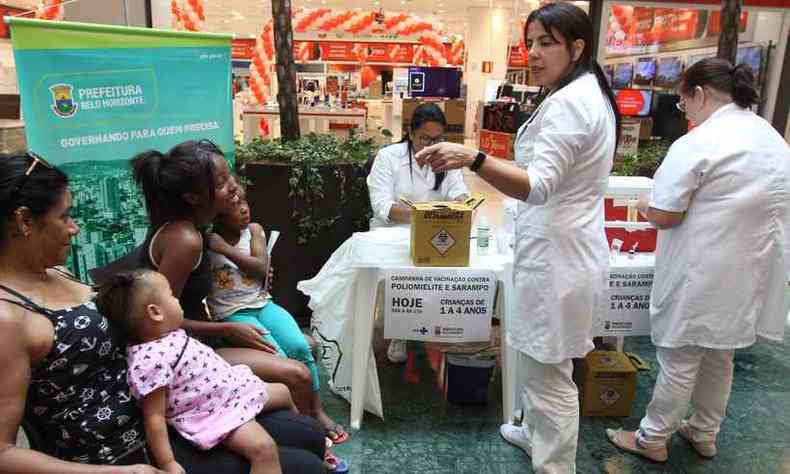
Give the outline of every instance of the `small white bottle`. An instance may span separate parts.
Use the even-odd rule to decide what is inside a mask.
[[[478,221],[477,226],[477,232],[476,236],[477,240],[477,255],[489,255],[490,231],[490,227],[485,217],[481,216]]]

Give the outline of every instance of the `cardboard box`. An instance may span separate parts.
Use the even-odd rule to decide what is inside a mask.
[[[653,121],[652,117],[642,117],[638,119],[640,123],[639,140],[642,141],[649,140],[652,135],[653,125]]]
[[[444,111],[448,126],[455,126],[459,125],[463,127],[466,119],[466,104],[464,99],[452,99],[444,102]]]
[[[404,133],[408,130],[408,127],[411,121],[412,116],[415,110],[423,101],[415,99],[404,99],[402,102],[402,121]]]
[[[575,376],[576,382],[579,387],[579,395],[581,407],[581,415],[586,416],[626,416],[630,415],[636,388],[636,370],[630,360],[624,353],[613,351],[592,351],[584,358],[577,368]]]
[[[469,265],[471,228],[473,211],[484,201],[480,198],[471,198],[464,202],[413,202],[403,199],[404,203],[412,208],[410,253],[413,265],[420,267],[463,267]]]
[[[463,133],[445,133],[444,137],[447,142],[463,144],[465,144],[465,137]]]

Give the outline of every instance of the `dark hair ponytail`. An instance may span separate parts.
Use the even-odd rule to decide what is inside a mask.
[[[4,242],[8,236],[6,225],[11,215],[20,207],[26,207],[33,218],[40,218],[56,205],[68,186],[68,176],[60,169],[39,163],[27,174],[33,164],[33,158],[25,153],[10,154],[0,154],[0,243]]]
[[[616,127],[616,143],[619,143],[621,122],[621,116],[612,90],[601,67],[594,58],[592,49],[594,32],[592,23],[588,15],[581,8],[569,3],[550,3],[530,13],[524,27],[524,35],[526,39],[528,26],[535,21],[539,22],[555,42],[563,43],[553,35],[555,29],[565,40],[566,47],[570,50],[571,42],[581,39],[584,43],[584,48],[574,68],[564,77],[557,84],[555,91],[564,87],[584,74],[591,72],[595,74],[601,91],[609,102],[615,117]]]
[[[741,107],[747,108],[758,102],[759,96],[755,84],[755,78],[751,68],[743,64],[738,64],[732,70],[732,82],[733,80],[732,94],[734,102]]]
[[[430,122],[439,123],[444,129],[447,125],[446,118],[441,109],[436,105],[432,103],[422,103],[414,111],[410,121],[409,130],[398,143],[407,143],[409,158],[410,175],[413,175],[413,160],[414,150],[410,132],[414,132],[424,124]],[[438,191],[446,176],[446,172],[435,173],[435,182],[433,190]]]
[[[709,87],[720,92],[731,96],[733,101],[742,108],[747,108],[758,102],[759,96],[755,84],[755,78],[750,68],[744,64],[740,64],[733,67],[730,62],[720,58],[706,58],[697,62],[684,72],[681,82],[680,91],[685,95],[692,95],[696,87]]]
[[[223,156],[222,152],[214,145],[207,141],[188,141],[177,145],[164,154],[156,150],[148,150],[137,155],[130,160],[135,181],[143,193],[151,226],[158,227],[171,220],[188,218],[194,207],[186,201],[185,194],[191,193],[203,196],[210,200],[214,198],[214,172],[213,155]]]

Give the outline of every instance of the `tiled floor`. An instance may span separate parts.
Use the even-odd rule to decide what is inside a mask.
[[[618,427],[635,428],[650,398],[656,375],[655,351],[647,337],[627,339],[626,349],[642,356],[651,366],[651,371],[639,374],[637,393],[631,418],[582,418],[577,463],[579,473],[654,473],[767,474],[790,473],[790,341],[780,344],[763,343],[736,353],[735,379],[727,417],[719,437],[719,455],[713,460],[702,460],[681,438],[673,437],[670,447],[670,461],[665,464],[653,463],[619,451],[608,442],[604,433],[605,429]],[[367,413],[361,431],[355,432],[347,443],[334,448],[335,453],[348,460],[352,467],[350,473],[379,474],[399,473],[450,474],[509,474],[533,472],[527,457],[519,450],[502,441],[498,433],[501,416],[500,379],[496,378],[491,388],[489,405],[481,407],[462,407],[445,402],[433,381],[434,377],[423,351],[418,347],[418,367],[422,381],[414,385],[403,379],[404,366],[395,366],[386,361],[384,342],[378,337],[376,354],[381,382],[385,421]],[[326,392],[324,398],[330,414],[338,421],[348,422],[348,403]]]

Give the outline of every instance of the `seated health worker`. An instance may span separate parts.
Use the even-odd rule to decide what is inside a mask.
[[[375,158],[367,182],[374,216],[371,220],[371,229],[384,226],[409,224],[412,210],[400,200],[405,198],[413,202],[428,201],[455,201],[464,200],[469,197],[469,192],[464,182],[461,170],[451,170],[446,172],[434,173],[430,166],[421,166],[414,160],[414,155],[426,147],[444,141],[446,119],[441,109],[436,104],[426,103],[418,106],[412,116],[408,132],[401,141],[381,149]],[[392,340],[387,352],[388,358],[393,363],[405,362],[407,357],[406,344],[404,340]]]

